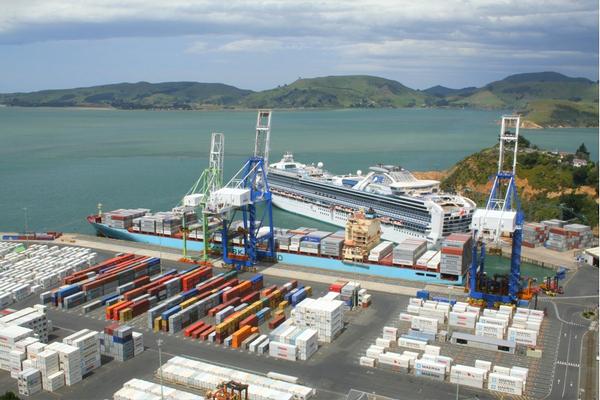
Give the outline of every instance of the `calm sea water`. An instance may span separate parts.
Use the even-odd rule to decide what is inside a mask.
[[[156,210],[168,210],[176,204],[205,168],[211,131],[225,132],[225,176],[232,176],[253,149],[255,112],[202,112],[0,108],[0,231],[22,231],[27,220],[29,230],[57,230],[93,233],[84,218],[95,211],[100,201],[106,210],[131,207],[144,207]],[[298,160],[306,162],[322,161],[329,170],[340,173],[366,169],[374,163],[394,163],[413,170],[445,169],[470,154],[495,143],[498,131],[495,121],[501,116],[500,112],[466,110],[392,109],[386,110],[361,110],[274,112],[272,123],[271,161],[279,159],[284,151],[292,150]],[[542,148],[573,151],[580,143],[585,142],[594,159],[598,159],[598,131],[594,129],[549,129],[524,132],[528,139]],[[292,227],[310,224],[322,228],[327,226],[277,210],[274,220],[277,226]]]

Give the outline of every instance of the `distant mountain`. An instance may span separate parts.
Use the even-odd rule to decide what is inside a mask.
[[[241,98],[253,92],[252,91],[239,89],[235,87],[218,83],[178,82],[150,83],[145,82],[123,83],[72,89],[52,90],[47,90],[29,93],[22,93],[0,94],[0,104],[15,106],[49,106],[58,107],[89,106],[112,107],[122,109],[151,109],[156,108],[197,109],[207,105],[212,106],[227,107],[238,103]]]
[[[474,87],[469,87],[458,89],[454,89],[439,85],[437,85],[422,91],[433,96],[439,97],[456,96],[465,96],[473,93],[478,88]]]
[[[429,95],[409,88],[396,81],[378,77],[358,75],[359,76],[331,76],[307,79],[300,79],[288,85],[284,85],[274,89],[261,92],[254,93],[246,97],[241,103],[247,107],[292,108],[338,107],[349,108],[412,107],[425,105]]]
[[[471,87],[453,89],[438,85],[422,91],[412,89],[396,81],[368,75],[332,76],[303,79],[265,91],[255,92],[219,83],[177,82],[153,83],[143,82],[114,84],[81,88],[21,93],[0,94],[0,105],[16,106],[93,107],[111,107],[121,109],[193,109],[252,108],[346,108],[450,107],[496,109],[509,109],[524,115],[528,126],[598,126],[598,83],[585,78],[573,78],[554,72],[538,72],[512,75],[479,88]]]

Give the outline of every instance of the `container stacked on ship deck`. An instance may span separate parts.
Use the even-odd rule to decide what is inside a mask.
[[[143,209],[121,209],[115,210],[108,212],[102,213],[101,218],[102,223],[110,227],[122,229],[130,229],[133,225],[133,220],[143,216],[151,211],[148,209]]]
[[[412,268],[416,265],[417,261],[427,250],[427,242],[424,240],[408,238],[397,245],[393,250],[393,264]]]
[[[440,272],[445,275],[449,275],[457,277],[463,276],[466,272],[472,260],[472,237],[468,234],[461,234],[453,233],[443,240],[442,245],[441,253]]]
[[[322,240],[332,234],[330,232],[318,231],[313,231],[304,236],[300,241],[299,252],[304,253],[319,255],[320,253],[320,245]]]
[[[345,231],[337,231],[321,240],[321,255],[326,256],[340,258],[342,255],[343,247],[345,239]]]

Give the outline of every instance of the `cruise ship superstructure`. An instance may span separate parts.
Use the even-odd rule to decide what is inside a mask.
[[[292,153],[286,153],[279,162],[271,164],[269,168],[269,181],[273,197],[273,204],[281,209],[341,227],[345,226],[349,216],[359,209],[374,213],[381,219],[382,239],[399,242],[407,238],[426,239],[431,245],[436,245],[446,236],[455,232],[468,232],[476,204],[466,197],[440,192],[440,181],[418,179],[409,171],[399,166],[381,165],[371,167],[365,175],[360,172],[350,175],[334,175],[325,170],[322,163],[308,165],[295,161]]]

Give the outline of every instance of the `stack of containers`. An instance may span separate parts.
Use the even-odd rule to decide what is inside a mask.
[[[22,362],[26,359],[26,355],[25,351],[14,349],[9,352],[9,356],[10,372],[12,378],[17,378],[19,373],[22,371]]]
[[[427,250],[422,256],[417,259],[415,265],[417,269],[425,270],[428,269],[436,269],[436,267],[430,268],[428,267],[434,256],[435,256],[440,252],[433,250]],[[432,263],[433,267],[434,263]]]
[[[321,256],[325,256],[339,258],[342,256],[343,247],[345,238],[345,231],[338,231],[322,239],[320,244]]]
[[[369,252],[368,260],[372,262],[378,262],[388,256],[393,252],[394,248],[394,243],[387,241],[383,241],[374,248]]]
[[[0,327],[11,326],[19,326],[25,328],[33,329],[35,335],[43,342],[47,342],[50,327],[46,312],[46,306],[42,305],[35,305],[32,307],[28,307],[18,311],[13,312],[0,318]]]
[[[510,376],[510,375],[497,372],[493,372],[489,374],[488,381],[488,389],[491,390],[514,395],[521,396],[523,391],[524,382],[522,378],[515,376]]]
[[[342,287],[340,294],[340,300],[344,302],[346,307],[349,309],[352,309],[359,304],[358,297],[358,293],[361,288],[360,282],[355,282],[351,281]]]
[[[472,237],[467,234],[463,234],[453,233],[443,240],[441,252],[440,273],[448,275],[461,276],[465,274],[468,267],[471,263],[472,259],[472,253],[471,249]]]
[[[137,356],[143,352],[144,350],[143,334],[139,332],[132,332],[132,337],[134,345],[134,356]]]
[[[150,382],[138,379],[131,379],[122,386],[124,387],[114,393],[113,398],[115,400],[138,400],[142,399],[147,400],[173,399],[182,400],[204,400],[204,397],[187,392],[164,386]]]
[[[579,224],[569,224],[564,226],[565,231],[567,232],[567,236],[572,240],[572,248],[583,249],[591,247],[593,244],[594,237],[590,226]]]
[[[548,238],[548,232],[549,228],[545,225],[541,223],[529,222],[523,225],[522,233],[523,237],[523,246],[533,248],[543,246]]]
[[[442,381],[445,380],[447,368],[445,364],[431,360],[421,358],[415,361],[415,375],[427,377]]]
[[[315,329],[318,334],[318,341],[329,343],[333,341],[339,334],[343,327],[343,302],[338,300],[330,300],[322,298],[316,299],[307,298],[298,304],[292,312],[293,323],[299,327],[305,327]]]
[[[315,231],[309,233],[302,238],[300,244],[299,251],[302,253],[316,254],[316,255],[320,254],[320,244],[323,239],[331,235],[331,232],[319,231]]]
[[[454,384],[473,387],[483,389],[484,382],[487,378],[488,370],[480,368],[457,364],[451,367],[450,376],[450,382]]]
[[[404,240],[394,248],[393,253],[393,264],[402,266],[411,267],[411,268],[415,266],[417,261],[427,250],[427,243],[425,240],[413,239],[409,238]]]
[[[10,352],[17,349],[16,347],[17,343],[26,338],[33,336],[33,331],[30,329],[17,326],[7,326],[5,327],[0,327],[0,369],[7,371],[11,371],[11,357]]]
[[[79,348],[80,352],[82,375],[85,375],[101,366],[100,343],[99,332],[85,329],[63,338],[63,343]]]
[[[289,233],[288,229],[283,229],[277,228],[275,229],[274,230],[274,236],[276,244],[279,248],[280,249],[284,250],[288,250],[290,245],[290,243],[291,237],[295,234]]]
[[[108,212],[103,213],[101,219],[103,223],[109,226],[114,228],[125,229],[132,227],[133,223],[133,219],[138,218],[143,216],[151,210],[145,209],[119,209]]]
[[[47,346],[48,349],[58,352],[60,370],[63,372],[63,376],[64,382],[67,386],[71,386],[81,381],[82,379],[82,375],[81,352],[77,347],[62,343],[56,342]]]
[[[112,357],[119,362],[123,362],[134,357],[135,355],[135,345],[133,335],[133,331],[131,327],[126,325],[120,326],[117,324],[111,324],[105,327],[103,334],[104,337],[101,343],[103,347],[103,353]]]
[[[45,349],[45,350],[38,354],[37,355],[35,362],[33,366],[38,369],[39,369],[42,375],[42,386],[44,390],[49,390],[48,388],[51,384],[49,377],[60,371],[59,370],[59,357],[57,352],[52,350]]]
[[[40,371],[37,369],[31,368],[27,368],[18,374],[18,388],[19,394],[26,396],[30,396],[35,394],[41,392],[42,388],[42,379]]]

